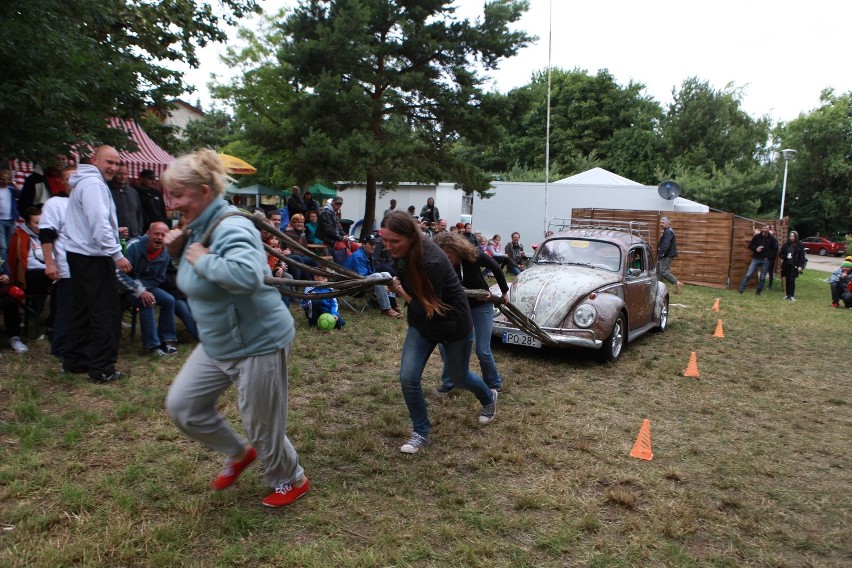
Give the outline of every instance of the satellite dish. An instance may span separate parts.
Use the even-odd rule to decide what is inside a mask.
[[[672,200],[678,197],[682,194],[682,187],[678,183],[668,180],[661,183],[658,187],[658,193],[660,197],[666,200]]]

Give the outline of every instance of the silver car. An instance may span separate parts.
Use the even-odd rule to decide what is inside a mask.
[[[649,232],[642,224],[600,221],[585,222],[579,226],[576,222],[563,226],[539,245],[529,265],[510,286],[509,299],[515,310],[495,310],[493,334],[505,343],[533,347],[582,347],[599,350],[600,356],[604,361],[616,361],[627,344],[650,330],[662,332],[667,328],[669,300],[668,289],[658,278],[654,253],[648,243]],[[496,285],[491,292],[500,295]]]

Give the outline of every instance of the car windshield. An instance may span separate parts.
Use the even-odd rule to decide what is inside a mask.
[[[556,238],[548,241],[539,246],[533,259],[534,264],[583,265],[615,272],[619,272],[621,268],[621,252],[619,247],[612,243],[579,238]]]

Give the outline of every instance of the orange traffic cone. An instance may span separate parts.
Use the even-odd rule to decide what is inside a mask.
[[[716,324],[716,331],[713,332],[713,337],[725,337],[725,332],[722,328],[722,320],[719,320],[719,323]]]
[[[651,441],[650,422],[648,419],[644,419],[641,426],[635,443],[630,453],[630,456],[635,458],[647,460],[652,460],[653,456]]]
[[[719,312],[720,308],[720,298],[716,298],[714,303],[712,307],[712,311],[717,312]]]
[[[699,373],[697,361],[697,357],[695,352],[691,352],[690,358],[686,369],[683,376],[686,377],[699,377]]]

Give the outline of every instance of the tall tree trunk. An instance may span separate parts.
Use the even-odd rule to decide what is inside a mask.
[[[372,232],[375,220],[377,185],[377,178],[374,172],[368,170],[366,182],[366,195],[364,215],[364,220],[361,229],[361,238],[368,236]]]

